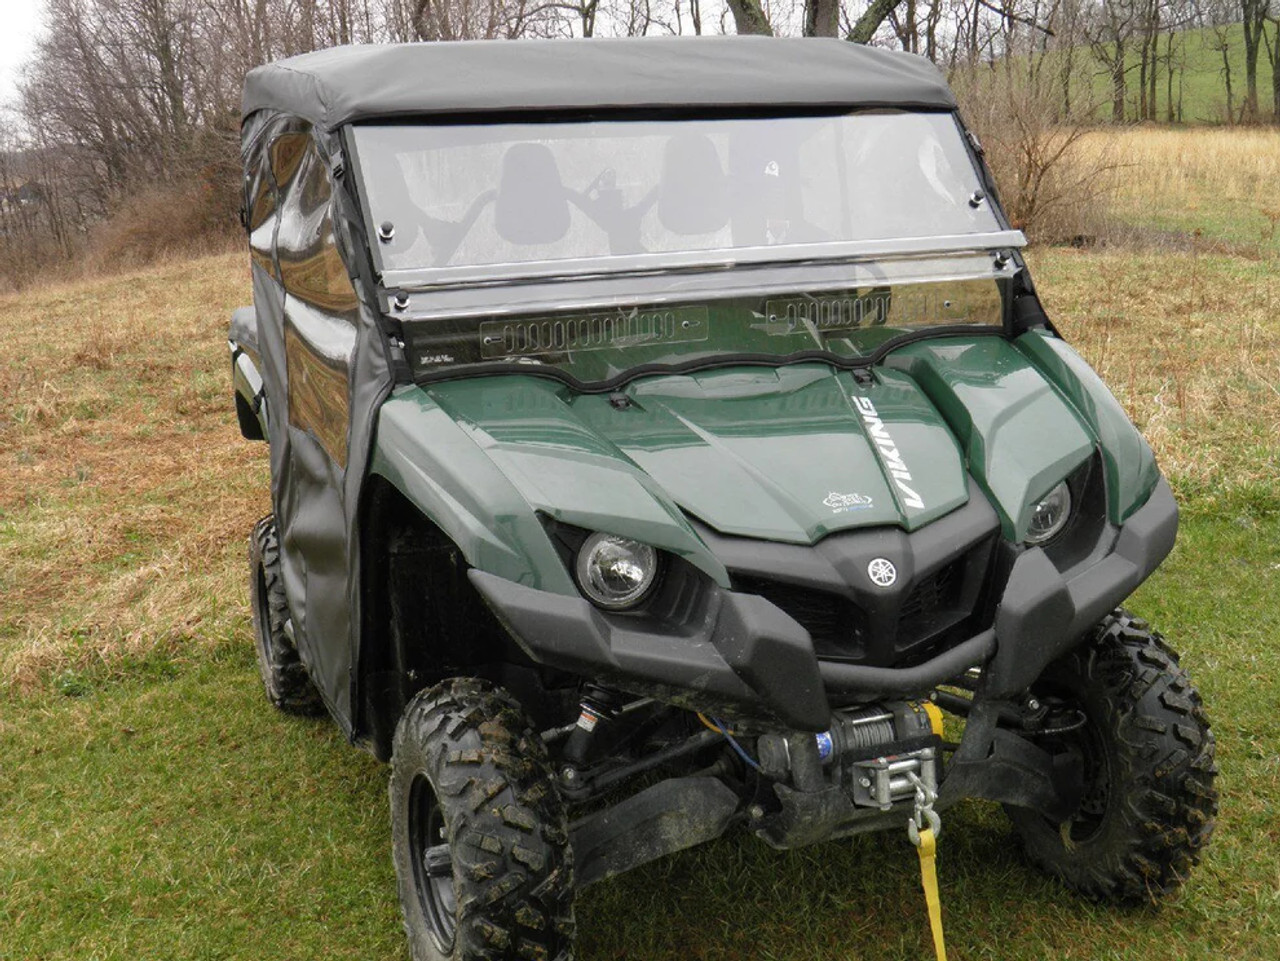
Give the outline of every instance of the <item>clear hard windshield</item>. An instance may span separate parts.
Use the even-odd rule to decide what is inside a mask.
[[[385,285],[396,288],[408,359],[418,376],[451,375],[474,365],[553,373],[584,384],[614,383],[640,371],[678,370],[718,362],[777,362],[821,356],[847,360],[868,357],[898,338],[931,328],[1003,325],[1002,284],[1016,268],[1001,251],[1022,239],[1002,226],[980,193],[980,180],[954,116],[884,111],[780,118],[650,120],[358,127],[354,132],[373,245]]]
[[[927,250],[929,238],[990,234],[1001,228],[988,203],[973,200],[981,184],[954,116],[944,113],[866,111],[834,115],[740,118],[360,126],[354,135],[380,270],[403,280],[415,275],[442,283],[721,262],[749,251],[769,251],[777,260],[825,256],[847,244],[918,239]]]

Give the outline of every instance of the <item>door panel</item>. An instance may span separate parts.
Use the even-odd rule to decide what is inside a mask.
[[[343,494],[350,414],[350,368],[357,338],[358,300],[334,241],[329,173],[308,132],[278,136],[269,153],[281,189],[275,251],[284,296],[280,335],[285,370],[287,423],[282,433],[287,449],[277,481],[276,511],[284,550],[285,585],[301,658],[342,726],[349,726],[350,613],[347,607],[347,529]]]

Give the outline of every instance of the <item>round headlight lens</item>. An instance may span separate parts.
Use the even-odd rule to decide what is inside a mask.
[[[1061,482],[1033,507],[1026,539],[1029,544],[1043,544],[1059,533],[1065,525],[1071,513],[1071,496],[1067,483]]]
[[[646,597],[654,585],[658,571],[658,554],[654,548],[636,541],[602,533],[594,533],[587,538],[578,552],[575,568],[577,582],[585,595],[596,606],[608,610],[621,610],[634,607]]]

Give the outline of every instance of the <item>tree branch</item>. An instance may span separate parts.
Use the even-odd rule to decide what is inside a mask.
[[[849,41],[861,44],[869,43],[881,25],[902,0],[872,0],[872,2],[852,27],[847,37]]]
[[[1011,21],[1020,23],[1042,32],[1047,36],[1055,36],[1054,31],[1048,27],[1040,24],[1032,19],[1026,18],[1011,11],[1002,9],[985,0],[975,0],[979,5]]]

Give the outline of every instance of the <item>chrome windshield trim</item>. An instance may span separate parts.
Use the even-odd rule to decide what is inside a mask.
[[[381,278],[384,287],[413,293],[445,288],[493,287],[675,272],[705,272],[729,270],[741,266],[757,267],[788,264],[853,263],[877,260],[924,258],[948,254],[992,252],[1026,247],[1027,241],[1021,230],[1008,230],[984,233],[927,237],[718,249],[477,266],[438,267],[384,271]]]
[[[734,272],[657,273],[651,277],[569,278],[559,283],[531,282],[504,288],[468,287],[427,289],[401,292],[395,306],[383,291],[383,309],[404,322],[475,317],[498,318],[533,314],[628,308],[638,303],[656,306],[693,300],[714,301],[790,294],[797,292],[976,280],[1007,281],[1021,269],[1015,260],[999,263],[986,251],[938,258],[901,258],[868,263],[823,262],[744,267]]]

